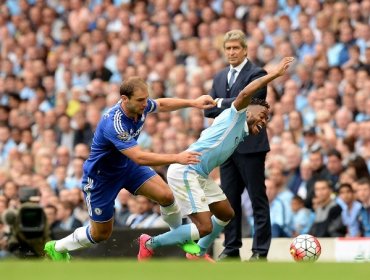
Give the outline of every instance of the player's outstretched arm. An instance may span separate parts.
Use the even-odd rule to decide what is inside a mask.
[[[189,107],[193,107],[201,109],[208,109],[213,107],[217,104],[216,103],[212,98],[211,96],[207,95],[203,95],[197,98],[198,99],[193,100],[174,98],[163,98],[157,99],[155,100],[157,104],[157,111],[160,112],[165,112],[177,110],[183,108]]]
[[[189,151],[185,151],[181,153],[177,154],[160,154],[149,152],[143,151],[138,145],[129,149],[121,151],[122,153],[136,163],[140,165],[146,165],[153,166],[166,165],[174,163],[178,163],[186,165],[187,164],[195,164],[200,161],[198,157],[201,155],[199,152]]]
[[[234,102],[234,106],[238,111],[247,107],[248,106],[253,95],[256,91],[265,86],[270,82],[280,76],[284,75],[294,59],[293,57],[286,57],[281,60],[277,68],[269,72],[268,74],[253,81],[244,88],[239,94]]]

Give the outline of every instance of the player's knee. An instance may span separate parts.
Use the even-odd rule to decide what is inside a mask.
[[[213,229],[212,223],[206,223],[204,224],[196,226],[198,227],[198,229],[200,237],[203,237],[211,233]]]
[[[217,213],[219,214],[215,216],[220,220],[224,222],[229,222],[233,217],[234,219],[235,214],[234,210],[230,207],[229,209],[225,209],[222,213]]]
[[[224,222],[228,222],[229,221],[233,218],[234,218],[235,214],[234,210],[231,208],[227,211],[225,211],[225,216],[223,220]]]
[[[157,202],[162,206],[167,206],[173,204],[175,200],[174,201],[174,197],[171,191],[170,190],[168,191],[163,192],[163,194],[159,197]]]

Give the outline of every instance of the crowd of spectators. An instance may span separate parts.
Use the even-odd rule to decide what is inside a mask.
[[[222,37],[230,29],[241,29],[248,35],[248,59],[267,69],[272,68],[283,56],[295,56],[296,60],[289,73],[269,84],[267,101],[271,104],[271,116],[267,129],[271,147],[266,164],[266,183],[273,212],[272,220],[275,236],[291,236],[319,228],[324,236],[351,236],[370,235],[370,225],[364,222],[369,215],[370,197],[370,24],[370,0],[355,1],[307,0],[185,0],[89,0],[7,0],[0,3],[0,213],[20,206],[19,193],[24,188],[38,189],[38,202],[44,209],[52,229],[70,230],[87,222],[87,215],[80,186],[83,162],[88,156],[93,133],[102,113],[119,100],[119,84],[128,77],[138,75],[150,84],[152,98],[175,97],[193,99],[209,91],[214,74],[226,66],[222,53]],[[144,148],[157,153],[174,153],[182,151],[199,137],[201,132],[210,123],[197,108],[170,113],[151,114],[147,119],[138,143]],[[157,205],[141,197],[134,197],[123,190],[117,200],[116,225],[133,228],[163,226]],[[0,222],[0,250],[6,247],[5,233],[8,227]],[[328,204],[344,210],[327,212]],[[304,219],[313,225],[311,229],[301,226]],[[165,177],[166,166],[156,170]],[[246,219],[251,217],[250,209],[246,206]],[[335,220],[338,215],[342,217],[341,225]],[[217,170],[212,176],[218,178]]]

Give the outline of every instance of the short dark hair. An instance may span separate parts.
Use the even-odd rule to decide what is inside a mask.
[[[302,197],[298,195],[294,195],[292,199],[293,200],[295,200],[301,204],[304,204],[304,201]]]
[[[367,178],[363,177],[359,179],[355,182],[359,185],[368,185],[370,188],[370,180]]]
[[[322,182],[326,184],[328,188],[332,190],[333,191],[334,191],[334,187],[332,182],[331,180],[323,179],[317,179],[319,180],[315,181],[315,184],[319,182]]]
[[[332,148],[334,149],[330,149],[327,153],[327,157],[334,156],[341,160],[342,160],[342,156],[340,152],[336,149]]]
[[[349,189],[352,194],[354,191],[351,185],[352,184],[347,183],[343,183],[341,184],[340,185],[337,191],[338,195],[341,189],[345,189],[345,188]]]
[[[248,105],[258,105],[266,107],[268,109],[270,109],[270,105],[263,99],[256,98],[252,98],[250,104]]]
[[[130,99],[131,97],[137,89],[146,90],[148,89],[148,87],[145,81],[141,78],[137,76],[134,76],[129,78],[123,82],[122,83],[120,87],[120,94],[121,96],[124,95],[128,97]]]

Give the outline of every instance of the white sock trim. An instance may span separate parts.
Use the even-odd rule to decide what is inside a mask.
[[[213,218],[218,225],[225,227],[230,221],[231,220],[224,222],[226,221],[223,221],[219,219],[215,216],[213,214]]]
[[[174,203],[168,206],[160,206],[161,213],[168,215],[180,212],[180,209],[175,199]]]
[[[199,240],[200,238],[199,230],[198,229],[194,223],[192,223],[190,224],[191,234],[191,239],[194,240]]]

